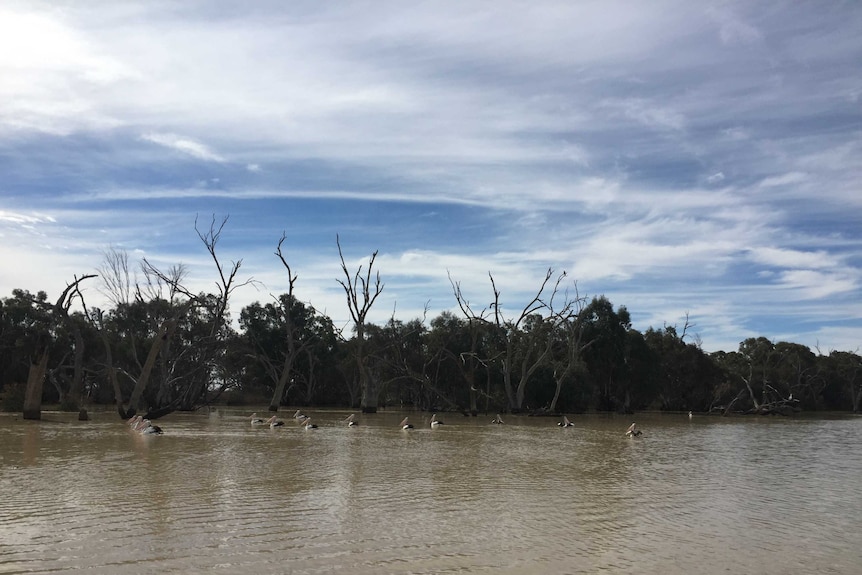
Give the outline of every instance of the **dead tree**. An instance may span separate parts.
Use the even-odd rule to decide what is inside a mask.
[[[593,340],[584,342],[584,327],[582,313],[587,298],[583,298],[579,295],[576,283],[574,287],[575,292],[574,299],[569,299],[567,292],[561,309],[554,312],[552,300],[550,320],[554,323],[557,330],[563,337],[561,354],[552,360],[554,369],[553,374],[555,385],[555,392],[549,407],[550,412],[556,412],[558,402],[564,383],[569,381],[581,363],[581,353],[590,346]]]
[[[489,273],[494,298],[490,305],[490,316],[486,319],[484,313],[475,314],[465,302],[459,288],[455,290],[455,295],[464,314],[468,317],[491,324],[502,339],[503,348],[499,357],[505,391],[510,412],[519,412],[523,409],[526,387],[532,376],[546,361],[553,342],[552,331],[541,314],[549,310],[549,303],[557,293],[560,283],[566,276],[565,271],[560,275],[546,300],[548,285],[553,275],[553,270],[549,268],[537,292],[515,317],[506,318],[500,302],[500,292],[497,287],[493,274]],[[526,325],[530,321],[535,322],[527,333],[523,331]]]
[[[346,279],[336,279],[345,291],[348,307],[354,326],[355,336],[355,344],[353,348],[354,360],[359,374],[361,393],[360,406],[363,413],[376,413],[378,406],[379,390],[376,380],[372,377],[368,367],[365,347],[367,315],[372,306],[383,290],[379,272],[372,272],[378,251],[372,253],[365,274],[361,264],[353,274],[348,270],[343,254],[338,235],[336,239],[342,270]]]
[[[479,364],[487,368],[487,362],[480,357],[479,352],[480,337],[483,330],[487,330],[489,323],[487,318],[488,312],[487,308],[477,311],[472,308],[469,302],[463,294],[460,283],[453,280],[451,274],[447,274],[449,278],[457,304],[467,322],[468,333],[470,340],[470,350],[460,354],[461,361],[457,363],[469,389],[469,408],[471,415],[478,415],[478,397],[480,393],[476,379]],[[487,411],[487,402],[490,397],[490,390],[486,390],[485,394]]]
[[[126,418],[146,409],[148,418],[154,419],[177,410],[192,410],[207,402],[210,391],[211,377],[216,367],[215,362],[223,345],[222,331],[227,324],[229,299],[236,289],[254,283],[252,278],[242,281],[236,279],[243,260],[231,262],[230,267],[225,267],[218,256],[216,248],[229,217],[223,218],[219,224],[214,216],[208,230],[201,230],[195,218],[195,231],[213,260],[217,273],[215,294],[194,294],[184,285],[185,269],[181,264],[164,271],[144,258],[141,265],[144,278],[135,284],[135,299],[142,303],[162,298],[163,287],[168,289],[171,312],[160,324],[143,363],[139,363],[139,374],[135,376],[127,374],[135,383],[127,404],[123,400],[106,333],[102,330],[109,372],[115,392],[118,411],[121,417]],[[201,356],[194,364],[195,373],[177,375],[173,373],[171,358],[178,359],[170,346],[176,332],[193,309],[205,307],[209,321],[207,333],[195,342],[195,348],[201,351]],[[123,256],[110,253],[105,267],[112,277],[105,288],[119,300],[127,298],[132,290],[128,288],[128,267]],[[162,371],[155,405],[144,405],[143,399],[157,368]],[[175,389],[173,383],[182,379],[186,385],[181,389]],[[189,349],[185,348],[178,353],[187,353]],[[226,384],[214,392],[219,393]]]
[[[298,276],[293,272],[284,255],[282,247],[286,237],[284,233],[278,243],[275,254],[279,259],[287,272],[288,284],[287,301],[280,301],[283,314],[285,343],[286,348],[284,358],[276,379],[276,386],[269,407],[269,411],[276,412],[284,395],[286,384],[293,379],[295,362],[301,353],[307,353],[310,360],[314,355],[308,352],[308,348],[313,344],[313,339],[301,337],[294,317],[295,293],[295,284]],[[307,395],[310,396],[314,385],[313,370],[313,364],[310,368]]]

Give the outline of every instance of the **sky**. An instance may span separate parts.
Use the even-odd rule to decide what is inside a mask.
[[[254,300],[265,304],[288,289],[287,272],[274,253],[282,234],[284,256],[297,276],[295,294],[346,328],[349,323],[336,237],[350,271],[366,270],[372,252],[384,287],[369,320],[434,318],[444,310],[458,311],[452,281],[477,311],[493,302],[492,276],[506,317],[514,317],[534,297],[549,268],[569,293],[589,298],[602,295],[628,310],[636,330],[689,325],[688,334],[708,351],[733,351],[749,336],[799,343],[823,352],[860,350],[862,334],[862,3],[851,1],[511,1],[177,2],[0,0],[0,298],[19,288],[56,298],[74,277],[96,272],[109,249],[124,251],[135,266],[143,257],[164,269],[183,263],[191,290],[214,290],[217,271],[196,231],[228,218],[216,247],[223,265],[241,261],[238,280],[255,280],[232,293],[233,314]],[[88,306],[106,306],[98,278],[83,283]]]

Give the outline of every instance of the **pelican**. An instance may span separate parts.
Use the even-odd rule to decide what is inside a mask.
[[[261,425],[265,423],[264,419],[258,417],[257,413],[253,413],[251,416],[250,421],[251,425]]]
[[[142,416],[140,415],[135,415],[128,420],[127,423],[132,429],[137,430],[143,420]]]
[[[490,422],[493,424],[502,424],[504,423],[500,415],[501,414],[497,414],[495,418]]]
[[[692,419],[693,418],[693,414],[692,411],[689,411],[688,414],[689,419]]]
[[[273,415],[271,418],[267,419],[265,423],[269,424],[270,428],[274,428],[283,426],[284,422],[280,420],[277,419],[277,416]]]
[[[412,429],[415,427],[414,426],[408,422],[408,417],[405,417],[401,422],[399,425],[401,426],[401,429],[405,430]]]
[[[343,421],[347,422],[348,427],[353,427],[358,425],[358,424],[355,420],[355,414],[351,414]]]
[[[310,418],[309,417],[301,412],[301,410],[297,410],[294,415],[293,417],[300,423],[305,421]]]
[[[563,427],[572,427],[575,425],[565,416],[564,415],[562,421],[557,423],[558,426]]]
[[[634,437],[640,436],[642,433],[637,427],[636,423],[632,423],[630,427],[627,429],[626,434],[627,436]]]
[[[162,434],[163,430],[159,426],[153,425],[149,419],[145,419],[142,421],[142,425],[140,429],[140,433],[145,434]]]
[[[445,423],[437,419],[436,413],[432,415],[430,422],[430,426],[433,428],[443,424]]]
[[[308,418],[305,418],[304,422],[301,423],[306,430],[318,429],[317,425],[311,422],[311,417],[306,417]]]

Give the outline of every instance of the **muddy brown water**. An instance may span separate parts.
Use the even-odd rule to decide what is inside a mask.
[[[691,574],[757,573],[761,574],[862,573],[862,419],[853,417],[768,419],[646,414],[634,416],[645,434],[635,440],[623,436],[631,418],[596,415],[571,417],[575,427],[562,429],[550,418],[504,417],[505,425],[490,425],[493,415],[471,418],[441,413],[445,425],[430,429],[427,414],[409,413],[415,429],[403,432],[397,424],[406,413],[394,411],[359,417],[359,426],[349,429],[341,420],[347,411],[312,411],[319,429],[305,430],[291,422],[292,410],[281,414],[288,424],[282,428],[252,427],[246,411],[220,410],[208,414],[172,415],[158,422],[165,434],[142,437],[109,413],[96,413],[89,422],[78,422],[75,414],[45,413],[41,422],[24,421],[14,414],[0,414],[0,573],[281,573],[422,574],[467,573],[520,574],[571,573]]]

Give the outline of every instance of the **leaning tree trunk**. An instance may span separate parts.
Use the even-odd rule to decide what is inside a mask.
[[[47,369],[48,355],[48,351],[44,350],[38,363],[31,363],[28,376],[23,408],[23,418],[31,420],[41,420],[41,405],[43,386]]]
[[[174,330],[177,322],[174,320],[168,320],[162,324],[158,334],[151,347],[149,353],[138,378],[129,401],[128,408],[123,417],[130,417],[136,414],[140,408],[139,404],[144,391],[149,381],[151,373],[163,343],[172,336]]]
[[[289,352],[283,365],[281,373],[269,405],[269,411],[273,412],[277,412],[283,398],[287,384],[293,373],[293,369],[294,357],[293,352]]]
[[[552,413],[556,413],[557,405],[558,401],[561,394],[561,390],[563,381],[562,378],[555,378],[555,392],[549,407],[549,411]]]

